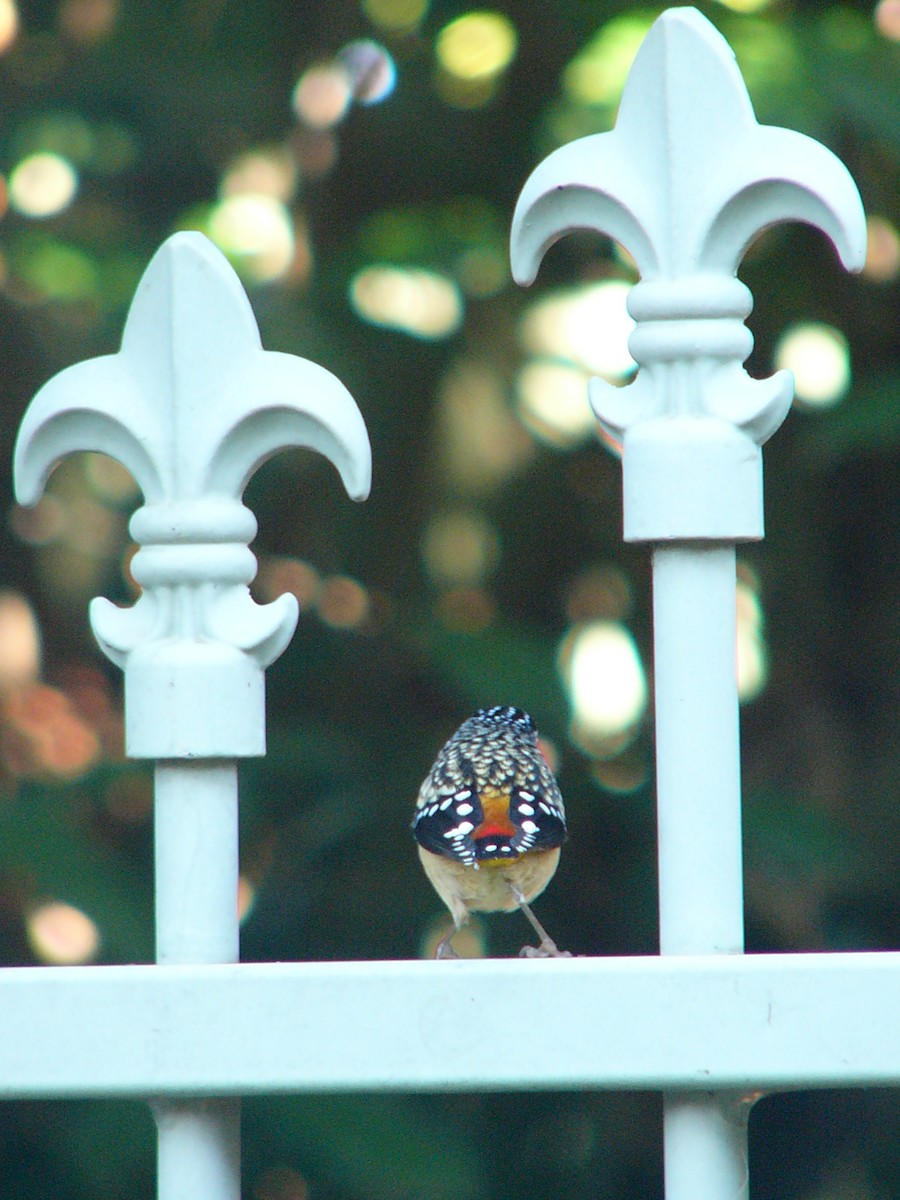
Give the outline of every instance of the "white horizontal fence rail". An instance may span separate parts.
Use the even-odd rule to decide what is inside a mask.
[[[243,964],[239,966],[22,968],[0,973],[0,1022],[4,1031],[0,1062],[0,1097],[231,1095],[321,1091],[569,1088],[722,1090],[745,1094],[798,1087],[886,1086],[900,1082],[900,953],[642,957],[530,961]],[[520,1022],[509,1017],[523,1008],[524,996],[529,1010],[552,1014],[546,1038],[531,1038],[524,1053]]]
[[[131,469],[145,496],[130,528],[140,547],[131,567],[144,592],[132,610],[94,601],[90,618],[102,648],[125,672],[127,750],[155,762],[157,965],[0,971],[0,1097],[155,1096],[161,1200],[236,1200],[239,1190],[237,1096],[250,1093],[381,1089],[650,1088],[664,1092],[667,1200],[737,1200],[748,1195],[745,1124],[749,1098],[772,1089],[900,1084],[900,954],[743,955],[739,743],[735,668],[735,544],[763,536],[761,447],[789,411],[793,382],[787,373],[753,382],[742,369],[753,342],[744,324],[753,300],[734,274],[749,240],[767,223],[800,218],[825,230],[849,269],[862,265],[865,221],[854,183],[838,159],[807,137],[758,125],[728,47],[696,10],[674,8],[656,22],[632,68],[615,131],[574,143],[550,155],[526,184],[513,221],[512,256],[515,277],[530,282],[548,245],[571,230],[590,227],[616,238],[630,250],[642,275],[630,297],[638,378],[624,390],[593,383],[590,401],[605,429],[623,445],[625,537],[650,543],[653,553],[661,949],[660,957],[503,962],[240,964],[237,960],[237,758],[264,753],[263,673],[292,636],[297,608],[288,597],[261,608],[249,599],[255,519],[240,501],[249,476],[267,456],[288,445],[312,445],[336,462],[351,496],[367,492],[370,464],[367,434],[353,400],[332,376],[309,362],[262,351],[248,302],[226,262],[197,235],[177,235],[156,255],[136,294],[119,354],[71,367],[42,388],[23,420],[15,460],[19,499],[35,502],[54,463],[77,449],[104,450]],[[521,1015],[546,1013],[544,1037],[522,1039]]]

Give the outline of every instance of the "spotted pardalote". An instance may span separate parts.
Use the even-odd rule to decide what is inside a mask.
[[[537,731],[531,717],[520,708],[500,706],[483,709],[464,722],[443,747],[420,790],[412,825],[424,871],[453,916],[454,930],[439,944],[436,957],[454,957],[450,939],[474,911],[510,911],[521,908],[540,938],[540,946],[523,948],[522,955],[543,957],[561,955],[528,906],[544,890],[554,874],[567,832],[564,805],[556,780],[539,747]]]

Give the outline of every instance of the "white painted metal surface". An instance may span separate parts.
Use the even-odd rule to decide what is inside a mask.
[[[653,556],[654,671],[656,726],[660,947],[663,954],[738,953],[743,949],[743,908],[738,701],[735,666],[736,622],[734,547],[715,543],[658,545]]]
[[[664,13],[651,28],[628,75],[614,131],[571,142],[553,153],[529,176],[516,207],[512,231],[512,269],[517,282],[531,284],[548,247],[573,229],[593,229],[619,240],[634,257],[642,279],[630,292],[628,307],[637,324],[628,345],[641,370],[629,386],[619,389],[598,378],[591,382],[591,403],[600,422],[623,447],[624,532],[627,541],[698,539],[732,541],[760,538],[763,533],[761,446],[781,424],[791,404],[794,382],[786,370],[766,380],[751,380],[741,365],[752,350],[752,335],[742,322],[752,309],[752,296],[735,274],[746,247],[759,230],[777,221],[800,220],[818,226],[832,239],[846,268],[861,269],[865,255],[865,217],[857,190],[844,165],[822,145],[793,131],[758,125],[731,50],[712,25],[693,8],[675,8]]]
[[[130,310],[119,353],[69,367],[41,389],[23,418],[14,458],[17,493],[21,503],[35,503],[58,459],[76,450],[103,451],[125,464],[140,485],[145,501],[129,526],[139,548],[130,567],[143,592],[133,608],[121,609],[100,598],[91,605],[91,624],[102,648],[125,672],[126,751],[133,757],[155,758],[155,857],[157,961],[162,964],[236,963],[239,956],[237,758],[265,752],[264,669],[285,649],[299,613],[292,595],[260,607],[248,593],[257,565],[248,544],[257,531],[255,517],[242,503],[243,490],[258,465],[280,449],[297,445],[318,449],[336,464],[351,495],[362,499],[368,492],[371,462],[367,432],[354,400],[334,376],[312,362],[262,350],[253,313],[238,279],[222,255],[199,234],[179,234],[167,241],[146,270]],[[152,1105],[158,1128],[158,1193],[161,1200],[240,1200],[240,1114],[236,1100],[173,1101],[162,1087]]]
[[[238,800],[237,769],[233,761],[199,760],[185,762],[160,762],[155,771],[154,804],[156,959],[161,964],[236,963],[239,957],[239,929],[237,916],[238,844]]]
[[[789,375],[751,382],[742,367],[752,343],[744,323],[752,298],[734,274],[747,243],[761,226],[783,219],[809,220],[829,234],[848,268],[862,265],[865,223],[852,179],[829,151],[795,133],[758,127],[726,43],[694,9],[673,9],[657,21],[631,71],[615,132],[565,146],[538,168],[523,190],[512,228],[513,273],[528,283],[550,242],[581,226],[609,232],[633,253],[643,278],[630,295],[638,380],[620,391],[595,381],[590,398],[600,420],[623,444],[625,538],[653,543],[662,954],[659,958],[237,965],[236,758],[264,752],[264,670],[291,637],[297,608],[289,597],[262,607],[249,598],[255,518],[240,502],[246,482],[264,458],[287,445],[311,445],[335,461],[352,496],[366,493],[370,469],[368,437],[352,399],[331,375],[308,362],[262,351],[248,301],[225,260],[197,235],[177,235],[157,254],[137,292],[119,354],[68,368],[42,389],[23,420],[15,461],[19,500],[34,503],[56,461],[76,449],[104,450],[130,468],[146,497],[130,528],[140,547],[132,569],[144,592],[131,610],[95,600],[91,620],[103,648],[125,670],[127,749],[156,761],[157,966],[0,970],[0,1097],[153,1096],[160,1136],[160,1196],[237,1200],[240,1094],[371,1089],[652,1088],[665,1092],[667,1200],[731,1200],[746,1194],[746,1098],[775,1088],[900,1084],[900,954],[743,956],[737,701],[734,671],[734,543],[763,536],[761,446],[785,417],[792,393]],[[527,995],[529,1007],[555,1015],[546,1037],[523,1048],[514,1013]]]
[[[29,968],[0,970],[0,1096],[225,1095],[306,1091],[583,1088],[602,1089],[724,1089],[738,1094],[784,1088],[900,1084],[900,954],[852,954],[675,956],[561,960],[405,961],[220,966]],[[543,1038],[531,1038],[524,1053],[520,1023],[508,1016],[521,1010],[524,997],[530,1010],[554,1014]]]
[[[235,761],[195,759],[186,761],[161,760],[155,769],[154,800],[156,959],[161,964],[237,963],[239,956],[239,928],[237,906],[238,858],[238,787]],[[201,1104],[177,1102],[158,1093],[151,1106],[157,1126],[157,1189],[160,1200],[190,1200],[194,1196],[213,1200],[240,1200],[240,1103],[216,1098]]]
[[[366,429],[352,397],[335,377],[315,363],[261,348],[254,316],[240,282],[224,257],[201,234],[183,233],[170,237],[148,266],[131,307],[119,353],[74,365],[51,379],[34,398],[22,422],[15,453],[16,493],[21,504],[36,503],[51,470],[62,457],[77,450],[103,451],[122,462],[134,476],[147,502],[132,517],[130,531],[140,547],[130,567],[143,592],[134,607],[121,609],[101,598],[91,604],[91,622],[102,648],[126,673],[126,750],[131,757],[159,759],[246,757],[265,753],[264,670],[286,647],[297,621],[297,600],[288,594],[267,605],[256,605],[247,590],[257,568],[248,544],[257,532],[256,518],[240,501],[248,480],[265,459],[287,446],[311,446],[335,463],[351,496],[361,500],[368,492],[372,462]]]
[[[728,44],[694,8],[669,10],[653,25],[629,73],[614,131],[576,141],[552,153],[529,178],[516,207],[511,240],[513,271],[520,283],[532,282],[546,248],[570,231],[585,227],[617,238],[633,255],[642,279],[629,296],[629,310],[637,323],[628,345],[640,370],[626,389],[592,380],[590,403],[608,434],[622,446],[625,539],[653,543],[654,639],[661,945],[663,954],[740,952],[743,942],[738,704],[735,665],[735,542],[763,536],[762,445],[787,415],[794,389],[789,371],[753,381],[742,368],[753,344],[744,322],[753,300],[735,272],[754,234],[773,221],[799,218],[829,234],[848,269],[861,269],[865,252],[865,217],[856,187],[843,165],[827,149],[798,133],[758,125]],[[738,1096],[669,1095],[664,1104],[666,1200],[737,1200],[748,1195],[745,1113]]]

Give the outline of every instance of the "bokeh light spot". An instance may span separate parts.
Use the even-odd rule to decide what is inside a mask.
[[[778,368],[792,371],[795,382],[795,393],[798,401],[810,407],[826,407],[837,403],[847,390],[851,377],[848,344],[842,333],[828,324],[810,322],[792,326],[783,336],[776,347],[775,360]]]
[[[505,382],[495,366],[487,360],[466,357],[457,361],[444,376],[439,387],[436,447],[445,478],[451,487],[473,494],[489,494],[501,487],[516,471],[533,457],[533,443],[506,402]]]
[[[66,692],[79,718],[86,723],[99,742],[100,752],[108,759],[121,757],[123,748],[124,721],[121,705],[113,695],[109,681],[100,668],[79,662],[73,662],[67,666],[63,676]]]
[[[328,577],[323,583],[317,601],[317,608],[319,616],[324,623],[334,628],[343,629],[355,629],[363,625],[369,614],[369,598],[366,589],[357,581],[347,576],[336,575]]]
[[[514,57],[517,47],[517,33],[510,19],[497,11],[475,11],[456,18],[443,28],[438,35],[435,49],[440,66],[453,77],[468,81],[491,79],[506,69]]]
[[[100,947],[100,937],[98,928],[94,921],[81,910],[69,904],[58,901],[49,901],[34,908],[26,919],[26,934],[32,950],[39,961],[54,965],[74,965],[91,961],[96,957]]]
[[[254,593],[260,601],[268,603],[287,593],[293,594],[297,600],[302,614],[313,608],[317,602],[322,586],[321,574],[309,563],[295,558],[271,556],[260,559],[259,569],[254,585]]]
[[[644,669],[635,643],[629,631],[618,622],[599,620],[574,627],[563,641],[560,651],[560,664],[570,701],[572,738],[581,748],[598,757],[606,757],[623,749],[645,712],[648,694]]]
[[[863,275],[877,282],[886,282],[895,278],[900,270],[900,236],[894,224],[883,216],[874,214],[867,217],[867,252]]]
[[[66,522],[65,508],[56,497],[48,493],[43,496],[35,506],[24,506],[14,505],[11,510],[9,520],[11,528],[19,539],[29,545],[42,546],[53,542],[63,534]]]
[[[17,247],[13,259],[16,278],[35,294],[36,299],[74,302],[88,300],[97,296],[99,287],[99,278],[95,262],[90,255],[78,247],[49,238],[33,239],[29,238]]]
[[[0,54],[4,53],[14,42],[19,29],[19,15],[17,5],[14,0],[0,0]]]
[[[251,914],[256,898],[256,889],[253,884],[244,874],[240,874],[238,879],[237,894],[237,911],[239,923],[243,923]]]
[[[576,366],[548,359],[537,359],[526,363],[519,373],[517,384],[518,412],[525,426],[540,440],[561,448],[576,446],[586,440],[597,428],[597,423],[588,401],[588,372]]]
[[[40,152],[28,156],[19,162],[10,175],[9,184],[9,195],[10,205],[24,216],[35,218],[51,217],[65,210],[73,201],[78,189],[78,176],[72,164],[60,155],[50,152]]]
[[[303,1176],[293,1169],[285,1167],[275,1167],[265,1172],[258,1181],[253,1192],[253,1200],[308,1200],[310,1193],[307,1183]]]
[[[763,631],[763,612],[758,593],[757,581],[750,570],[739,562],[736,586],[736,632],[737,636],[736,660],[738,695],[741,702],[749,702],[758,696],[764,688],[768,672],[768,663]]]
[[[804,56],[788,22],[749,18],[738,22],[730,28],[730,41],[748,90],[754,97],[754,102],[775,105],[782,103],[793,93],[795,82],[804,71]],[[858,53],[860,49],[856,32],[852,32],[847,22],[829,20],[830,15],[838,13],[838,8],[830,7],[821,17],[820,31],[838,53]],[[840,49],[848,34],[857,44],[852,52],[846,45]]]
[[[267,196],[284,203],[292,199],[295,193],[297,184],[297,170],[294,158],[282,147],[252,149],[237,157],[228,167],[222,178],[219,191],[221,196],[251,194]]]
[[[9,689],[0,703],[0,753],[8,770],[21,778],[48,775],[62,778],[74,778],[84,773],[96,759],[100,748],[96,734],[75,710],[67,696],[59,690],[38,682],[32,682],[19,687]]]
[[[63,159],[77,170],[91,163],[96,151],[96,137],[94,125],[78,112],[67,109],[55,109],[39,113],[28,120],[17,130],[15,143],[19,150],[18,158],[40,153],[53,154]]]
[[[417,208],[404,206],[376,212],[363,223],[360,234],[361,253],[369,259],[396,262],[412,262],[426,253],[434,234],[433,225],[425,212]]]
[[[458,329],[463,317],[463,302],[458,288],[452,280],[423,269],[373,265],[359,272],[350,284],[350,300],[357,314],[372,324],[395,329],[425,340],[435,340],[449,336]]]
[[[580,367],[591,375],[598,375],[610,381],[621,381],[633,371],[636,365],[628,349],[628,337],[636,325],[625,304],[632,285],[624,281],[613,280],[555,291],[533,303],[526,311],[521,328],[521,338],[525,348],[534,355],[561,359]]]
[[[463,251],[456,266],[456,274],[462,287],[469,295],[479,299],[489,298],[502,290],[508,282],[508,269],[505,258],[496,248],[484,246],[474,246]]]
[[[123,505],[137,499],[140,494],[140,490],[132,474],[117,460],[105,454],[96,452],[88,452],[83,456],[82,463],[85,476],[97,498],[112,505]]]
[[[208,228],[209,236],[232,260],[243,275],[256,282],[269,282],[283,275],[292,264],[295,250],[294,230],[290,215],[284,204],[271,196],[252,193],[227,194],[211,212]]]
[[[874,15],[875,26],[879,34],[890,40],[900,41],[900,0],[880,0],[876,7]]]
[[[60,31],[73,41],[81,45],[90,46],[96,45],[109,37],[113,30],[118,14],[120,0],[63,0],[59,8],[58,17]]]
[[[429,7],[429,0],[363,0],[362,7],[365,14],[373,23],[385,29],[402,32],[415,28],[424,19]]]
[[[396,83],[396,67],[391,56],[384,47],[373,41],[368,39],[354,41],[343,47],[337,55],[337,60],[343,67],[349,79],[353,99],[360,104],[368,106],[384,101],[393,91]]]
[[[427,572],[435,583],[446,586],[478,584],[494,569],[499,558],[500,542],[496,527],[478,512],[466,510],[437,513],[431,520],[425,532],[422,548],[423,558]]]
[[[570,98],[578,103],[592,105],[612,105],[618,102],[629,70],[655,16],[644,13],[622,14],[606,23],[577,56],[567,66],[563,75],[563,86]]]
[[[16,592],[6,591],[0,593],[0,690],[20,686],[34,680],[39,672],[41,651],[39,630],[36,617],[28,601]]]
[[[308,127],[319,130],[329,129],[341,121],[346,113],[352,98],[352,87],[350,78],[341,64],[335,62],[313,65],[305,71],[296,84],[292,96],[292,106],[295,113]]]
[[[766,8],[771,4],[772,0],[716,0],[722,6],[734,12],[745,14],[749,14],[760,12]]]

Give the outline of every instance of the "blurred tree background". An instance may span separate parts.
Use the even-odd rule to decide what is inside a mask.
[[[92,643],[85,606],[94,594],[133,601],[127,519],[140,500],[120,467],[96,454],[66,460],[34,511],[11,500],[10,455],[21,412],[39,386],[64,365],[115,349],[138,277],[163,239],[176,229],[201,229],[230,257],[248,288],[266,347],[308,356],[333,370],[359,401],[374,447],[374,492],[362,507],[348,502],[330,465],[301,451],[272,459],[250,484],[247,501],[259,517],[257,598],[295,591],[303,611],[293,644],[269,673],[269,757],[242,765],[242,935],[245,960],[399,958],[428,954],[445,920],[418,866],[408,825],[417,788],[445,737],[478,706],[510,702],[532,711],[556,763],[572,826],[559,874],[537,909],[557,942],[579,954],[647,954],[657,950],[648,549],[621,544],[620,466],[598,439],[584,398],[587,377],[630,378],[624,296],[635,277],[627,254],[601,238],[570,237],[551,251],[532,290],[512,286],[505,243],[516,195],[531,169],[551,148],[611,126],[630,59],[660,8],[603,0],[262,0],[0,0],[0,314],[3,506],[0,611],[0,958],[6,964],[149,961],[152,957],[151,772],[123,758],[121,680]],[[738,672],[742,699],[748,949],[756,952],[898,948],[896,491],[900,3],[724,0],[698,5],[732,43],[760,120],[812,134],[845,159],[869,212],[869,257],[861,277],[845,277],[827,240],[803,226],[779,226],[757,239],[740,271],[755,297],[753,375],[790,365],[798,378],[796,409],[766,450],[767,540],[740,548]],[[259,1099],[245,1105],[245,1195],[256,1200],[505,1200],[517,1196],[633,1198],[662,1195],[658,1097],[563,1094]],[[754,1200],[887,1200],[900,1194],[900,1131],[896,1093],[804,1093],[762,1101],[750,1122]],[[153,1132],[141,1104],[17,1104],[0,1107],[0,1200],[128,1200],[153,1194]],[[473,928],[466,953],[514,955],[529,933],[520,917],[495,916]],[[552,1014],[535,1013],[522,1038],[552,1036]]]

